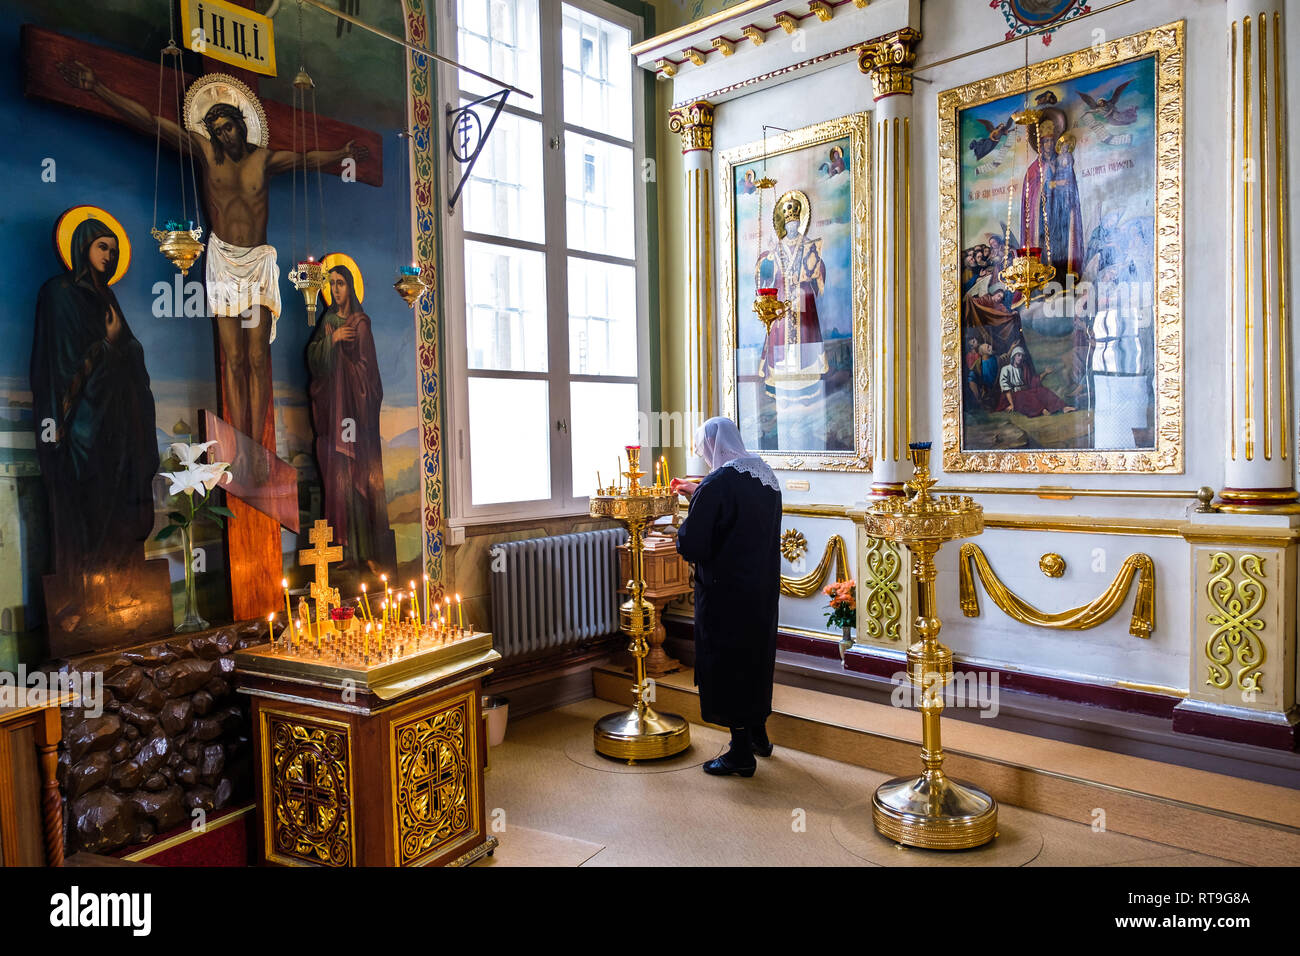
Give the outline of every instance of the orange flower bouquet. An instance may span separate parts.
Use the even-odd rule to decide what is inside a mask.
[[[830,600],[827,611],[827,627],[848,628],[856,626],[856,599],[855,595],[856,583],[853,578],[827,585],[823,590]]]

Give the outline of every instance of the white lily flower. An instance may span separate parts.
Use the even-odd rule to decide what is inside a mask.
[[[201,474],[190,468],[179,472],[162,472],[161,475],[169,480],[171,484],[168,494],[175,495],[183,493],[190,494],[203,491],[205,486]]]
[[[218,443],[214,440],[209,442],[191,444],[183,443],[174,443],[169,446],[169,451],[177,458],[180,465],[184,468],[190,468],[197,464],[208,448]]]
[[[230,462],[215,462],[207,464],[194,466],[193,470],[208,492],[222,482],[228,483],[233,480],[233,475],[229,472]]]

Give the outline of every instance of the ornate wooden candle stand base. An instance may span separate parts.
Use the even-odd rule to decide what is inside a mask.
[[[912,499],[888,499],[875,503],[865,518],[865,531],[871,536],[903,543],[912,555],[912,570],[916,581],[917,615],[912,625],[917,639],[907,647],[907,676],[920,695],[923,721],[922,774],[919,778],[896,778],[880,785],[873,796],[872,817],[878,832],[902,844],[931,849],[967,849],[987,843],[997,835],[997,804],[992,797],[972,785],[950,779],[944,774],[940,727],[944,688],[952,679],[952,652],[936,640],[941,626],[935,610],[935,555],[945,541],[980,534],[983,529],[983,509],[966,497],[949,496],[931,497],[928,490],[935,484],[928,471],[929,443],[914,443],[910,449],[916,472],[909,485],[917,492]]]
[[[254,745],[258,756],[259,856],[268,864],[328,866],[384,866],[465,865],[494,850],[499,841],[486,833],[483,784],[486,744],[481,708],[482,681],[499,659],[490,634],[478,633],[381,664],[357,667],[297,657],[269,646],[239,652],[235,659],[240,691],[251,696]]]

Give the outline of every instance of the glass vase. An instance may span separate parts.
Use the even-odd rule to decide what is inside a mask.
[[[175,629],[175,633],[190,633],[206,629],[211,625],[197,612],[196,579],[193,564],[192,532],[190,527],[185,527],[181,529],[185,566],[185,594],[184,619]]]

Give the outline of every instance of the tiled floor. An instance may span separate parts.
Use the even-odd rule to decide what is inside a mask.
[[[510,723],[504,744],[492,750],[486,788],[488,823],[502,842],[495,857],[506,866],[511,862],[511,826],[603,846],[581,866],[684,866],[737,865],[850,866],[874,865],[1185,866],[1236,865],[1222,860],[1017,808],[1007,808],[1000,817],[1001,836],[986,848],[956,855],[902,848],[875,834],[860,815],[883,774],[818,756],[778,747],[772,759],[762,760],[753,779],[703,775],[699,765],[725,748],[726,734],[692,724],[692,750],[670,762],[629,767],[598,758],[590,751],[593,721],[615,708],[606,701],[588,700]],[[521,832],[516,853],[531,866],[547,860],[546,838]],[[576,865],[582,853],[560,853],[557,839],[554,865]]]

